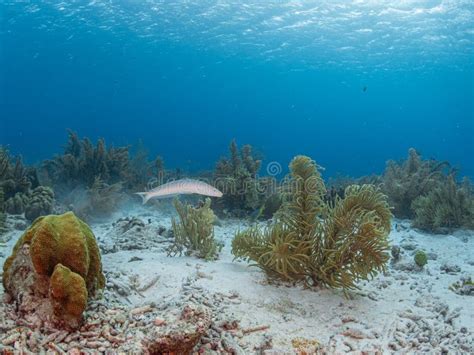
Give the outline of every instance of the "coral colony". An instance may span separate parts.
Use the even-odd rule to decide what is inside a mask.
[[[340,352],[360,349],[380,353],[384,351],[474,352],[471,330],[456,327],[453,321],[461,312],[435,299],[422,297],[413,302],[431,321],[429,334],[421,316],[410,309],[399,309],[391,315],[396,321],[386,339],[356,314],[359,304],[383,302],[384,290],[409,284],[407,295],[421,285],[430,287],[429,275],[436,267],[441,276],[453,279],[444,286],[455,297],[473,296],[473,285],[469,276],[458,277],[461,267],[444,262],[439,268],[434,246],[445,237],[426,233],[450,233],[459,228],[474,228],[474,200],[472,184],[466,179],[459,181],[449,163],[424,159],[412,148],[404,162],[389,161],[382,176],[330,180],[327,188],[316,162],[306,155],[295,156],[289,165],[290,175],[279,180],[272,176],[259,176],[262,160],[254,155],[252,146],[246,145],[239,149],[235,140],[230,143],[230,156],[219,160],[213,172],[187,176],[180,172],[165,169],[161,156],[150,161],[142,146],[133,156],[127,147],[107,147],[104,140],[94,143],[71,132],[64,153],[36,166],[25,166],[20,157],[12,157],[4,147],[0,149],[0,254],[3,265],[3,303],[0,309],[0,353],[68,353],[127,352],[157,354],[263,353],[284,346],[299,354]],[[311,309],[320,304],[329,312],[339,309],[341,316],[331,336],[292,338],[286,331],[302,319],[315,319]],[[244,326],[234,315],[246,316],[254,298],[258,309],[265,308],[265,312],[256,315],[257,325],[246,319]],[[150,177],[159,182],[158,186],[149,186]],[[281,344],[273,343],[272,336],[279,337]],[[268,294],[282,297],[260,298]],[[257,268],[246,268],[246,261]],[[355,298],[355,305],[345,308]],[[143,196],[144,206],[136,194]]]

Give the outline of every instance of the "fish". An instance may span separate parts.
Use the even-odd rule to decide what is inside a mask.
[[[265,208],[265,203],[263,203],[260,207],[255,210],[250,214],[249,218],[251,222],[256,222],[262,215]]]
[[[180,195],[191,194],[196,194],[213,197],[222,197],[223,193],[217,189],[210,185],[204,182],[198,180],[190,179],[181,179],[166,183],[155,188],[149,191],[135,193],[140,196],[141,196],[143,200],[143,204],[146,204],[150,199],[155,198],[168,198]]]

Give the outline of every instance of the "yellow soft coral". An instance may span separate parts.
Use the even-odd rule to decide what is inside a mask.
[[[271,276],[293,281],[302,281],[308,284],[320,285],[347,290],[357,288],[357,281],[367,279],[384,270],[384,266],[388,259],[388,244],[387,237],[389,233],[391,215],[386,196],[372,185],[350,186],[346,189],[344,199],[337,198],[332,205],[324,204],[323,197],[326,190],[315,162],[306,156],[296,156],[290,164],[291,177],[284,187],[286,201],[277,213],[278,218],[265,229],[255,227],[238,232],[232,243],[232,252],[236,258],[252,261]]]

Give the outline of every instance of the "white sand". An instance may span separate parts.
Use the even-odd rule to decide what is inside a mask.
[[[473,296],[461,296],[449,290],[449,286],[463,275],[474,276],[474,233],[469,231],[456,232],[452,235],[430,235],[410,229],[408,222],[394,221],[393,225],[399,225],[399,231],[392,230],[390,237],[392,243],[397,245],[414,244],[418,249],[437,254],[437,260],[430,260],[422,271],[397,271],[389,263],[387,273],[367,282],[362,282],[360,291],[350,293],[353,299],[348,299],[339,291],[323,289],[310,289],[282,283],[270,283],[259,269],[234,260],[231,251],[231,241],[236,231],[245,227],[245,223],[234,220],[225,221],[215,228],[216,237],[226,243],[218,260],[210,262],[186,256],[168,257],[164,249],[167,244],[165,239],[155,234],[158,224],[170,228],[170,214],[148,209],[140,208],[127,215],[137,217],[145,222],[146,226],[143,232],[147,238],[161,240],[159,244],[154,244],[147,250],[123,250],[102,255],[104,271],[121,272],[125,280],[134,274],[141,285],[156,277],[160,277],[154,286],[142,293],[143,297],[133,292],[127,298],[131,307],[153,302],[158,303],[175,298],[188,276],[197,278],[195,285],[202,286],[202,292],[207,294],[220,293],[230,298],[224,309],[225,317],[238,320],[242,328],[267,325],[270,329],[243,336],[238,341],[246,353],[253,353],[253,349],[271,336],[275,352],[293,352],[292,341],[296,338],[316,340],[334,351],[343,352],[351,350],[376,350],[403,349],[400,344],[388,346],[402,336],[401,343],[419,335],[401,325],[406,319],[403,312],[410,311],[426,319],[432,319],[435,328],[452,327],[456,333],[463,327],[468,329],[467,340],[472,343],[472,331],[474,323]],[[101,242],[110,242],[112,221],[90,226]],[[1,264],[22,232],[13,230],[9,235],[12,239],[5,245],[0,245],[0,260]],[[461,307],[451,326],[439,309],[432,305],[443,303],[449,306],[448,315],[457,308]],[[441,272],[440,267],[446,262],[458,265],[462,270],[454,275]],[[402,249],[402,263],[412,262],[414,251]],[[128,262],[133,257],[138,257],[143,260]],[[133,232],[129,237],[132,244]],[[149,217],[152,223],[148,224]]]

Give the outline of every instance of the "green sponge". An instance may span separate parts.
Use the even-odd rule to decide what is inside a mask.
[[[81,276],[85,281],[88,292],[92,295],[105,286],[105,278],[102,273],[100,254],[94,235],[89,227],[72,213],[68,212],[62,215],[52,215],[41,217],[35,220],[32,225],[17,242],[10,257],[6,260],[4,267],[3,284],[7,290],[9,274],[9,267],[18,252],[24,244],[29,244],[31,257],[35,270],[39,275],[51,276],[56,265],[60,263]]]
[[[50,296],[55,314],[58,316],[65,317],[80,318],[86,308],[88,295],[84,279],[79,275],[61,264],[57,264],[54,269],[53,273],[50,280]]]
[[[41,217],[35,220],[32,225],[20,238],[13,249],[12,255],[8,257],[3,267],[3,284],[6,291],[16,298],[20,292],[31,292],[40,297],[49,297],[55,317],[72,326],[79,324],[87,305],[88,298],[96,296],[105,286],[105,278],[102,272],[100,252],[91,229],[71,212],[60,215],[52,215]],[[37,280],[31,289],[25,289],[21,287],[32,283],[24,282],[30,277],[20,272],[19,263],[25,255],[29,258],[28,263],[33,266],[26,269],[37,274],[30,280]],[[48,293],[42,293],[40,289],[41,280],[47,281]],[[29,251],[25,254],[25,250]]]
[[[426,255],[425,252],[421,251],[417,251],[414,257],[414,260],[417,265],[422,268],[423,267],[426,265],[428,260]]]

